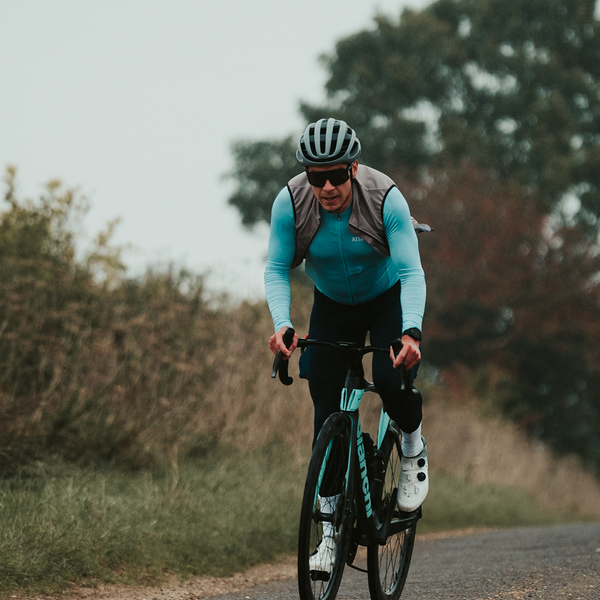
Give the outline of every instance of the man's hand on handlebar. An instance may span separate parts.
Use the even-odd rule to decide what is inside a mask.
[[[418,342],[411,337],[406,335],[402,337],[402,349],[396,357],[392,348],[390,346],[390,357],[393,362],[393,365],[396,370],[403,363],[408,370],[412,369],[421,359],[421,354]]]
[[[283,340],[283,336],[289,327],[285,326],[271,336],[269,345],[272,352],[276,355],[278,350],[282,351],[284,360],[288,360],[297,346],[298,340],[298,335],[294,333],[293,341],[288,350]]]

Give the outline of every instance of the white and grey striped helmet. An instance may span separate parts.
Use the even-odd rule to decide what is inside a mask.
[[[361,151],[361,145],[354,131],[343,121],[330,118],[320,120],[307,126],[299,140],[296,155],[298,161],[305,166],[333,165],[338,164],[351,164],[357,159]]]

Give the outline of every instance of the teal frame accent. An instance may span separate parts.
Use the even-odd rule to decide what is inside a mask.
[[[391,421],[391,419],[382,407],[381,412],[377,436],[377,447],[381,448],[385,434]]]
[[[347,388],[344,388],[342,391],[340,406],[341,410],[345,412],[353,412],[358,410],[360,404],[364,393],[363,389],[353,389],[348,399]]]

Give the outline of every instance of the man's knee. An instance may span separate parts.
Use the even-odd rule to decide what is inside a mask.
[[[422,420],[422,394],[414,387],[409,395],[401,391],[399,392],[381,395],[385,410],[401,429],[408,434],[417,429]]]

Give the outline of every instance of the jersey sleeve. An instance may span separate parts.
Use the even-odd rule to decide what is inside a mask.
[[[392,260],[397,271],[401,282],[401,302],[403,321],[403,330],[414,327],[422,331],[422,324],[425,306],[426,292],[425,278],[421,263],[418,245],[417,236],[414,230],[408,205],[404,197],[397,188],[393,188],[386,198],[383,211],[383,220]]]
[[[286,186],[277,196],[272,207],[270,236],[269,241],[267,262],[264,275],[265,291],[267,301],[276,331],[285,326],[292,327],[290,316],[291,294],[289,274],[295,252],[296,236],[295,222],[291,196]]]

